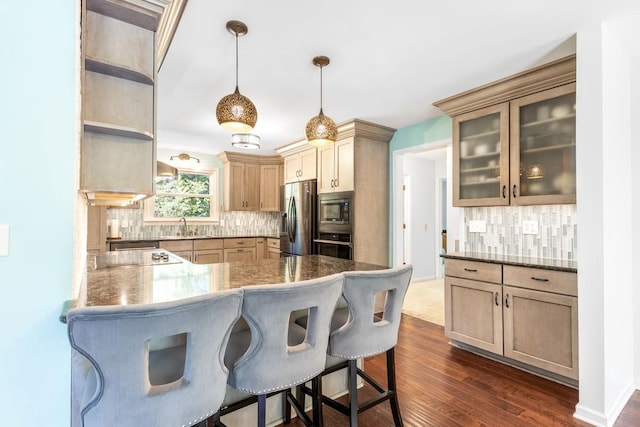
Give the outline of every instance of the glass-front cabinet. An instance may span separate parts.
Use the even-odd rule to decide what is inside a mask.
[[[570,84],[514,100],[510,104],[511,136],[511,205],[576,203],[576,107],[575,84]]]
[[[461,115],[453,118],[453,192],[454,206],[484,206],[509,205],[507,190],[509,183],[509,106],[507,102],[499,105],[485,108]]]
[[[489,206],[576,203],[575,102],[575,83],[562,86],[453,117],[453,206]]]

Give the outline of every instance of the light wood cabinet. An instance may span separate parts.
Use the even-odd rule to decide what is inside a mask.
[[[348,137],[337,141],[333,144],[325,147],[321,147],[317,149],[318,157],[318,193],[326,193],[340,191],[354,191],[354,137]]]
[[[224,262],[224,257],[223,250],[224,244],[223,239],[200,239],[196,240],[193,240],[193,262],[197,264],[208,264]]]
[[[223,163],[224,173],[224,209],[236,211],[279,211],[279,190],[281,179],[280,166],[283,160],[278,156],[260,156],[228,152],[222,152],[218,156]]]
[[[103,251],[107,250],[107,229],[106,206],[87,206],[87,251]]]
[[[438,107],[453,117],[453,205],[462,207],[475,206],[523,205],[542,204],[564,204],[576,202],[575,107],[575,54],[499,81],[434,103]]]
[[[159,241],[159,247],[166,250],[171,252],[176,255],[181,257],[190,262],[192,262],[193,258],[193,240],[188,240],[163,240]]]
[[[286,155],[284,158],[284,182],[287,183],[313,179],[317,178],[316,170],[317,166],[316,153],[316,148],[308,148],[295,153]]]
[[[257,238],[256,241],[256,259],[259,260],[266,258],[267,252],[266,238]]]
[[[143,6],[137,2],[124,1],[116,3],[100,0],[82,2],[82,46],[81,55],[82,125],[80,188],[91,204],[123,206],[145,197],[153,195],[155,190],[156,152],[156,122],[155,105],[156,93],[155,32],[163,8],[149,3]]]
[[[447,259],[445,282],[445,334],[455,341],[475,347],[536,368],[574,380],[578,379],[577,275],[572,272],[465,260]]]
[[[266,241],[266,258],[272,259],[276,259],[280,258],[280,241],[279,239],[271,238],[267,238]]]
[[[256,247],[257,243],[257,238],[233,238],[231,239],[224,239],[224,262],[252,261],[257,259],[257,251]]]
[[[259,187],[260,195],[260,211],[265,211],[278,212],[280,209],[279,202],[279,197],[281,178],[281,165],[260,165],[260,183]]]

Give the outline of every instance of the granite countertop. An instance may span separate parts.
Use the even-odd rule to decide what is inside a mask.
[[[167,261],[153,261],[150,255],[169,251],[156,250],[105,252],[88,256],[87,270],[77,299],[65,306],[65,310],[76,307],[141,304],[164,302],[205,294],[222,290],[252,285],[286,283],[322,277],[341,272],[384,269],[389,267],[318,255],[299,256],[241,262],[210,264],[193,264],[170,253]],[[66,321],[64,310],[60,321]]]
[[[215,235],[217,236],[207,235],[181,236],[177,235],[164,235],[152,237],[134,238],[120,238],[114,239],[110,238],[106,239],[108,243],[123,242],[142,242],[151,241],[174,240],[188,240],[211,239],[247,238],[259,238],[257,237],[278,239],[280,238],[279,234],[270,235],[268,234],[258,234],[254,235]]]
[[[551,270],[571,272],[577,273],[577,261],[573,260],[539,258],[508,255],[502,255],[481,253],[469,252],[455,252],[441,255],[444,258],[478,261],[511,265],[539,268]]]

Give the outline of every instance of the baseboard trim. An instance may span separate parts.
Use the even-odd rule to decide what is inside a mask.
[[[632,381],[631,381],[620,394],[616,402],[606,414],[600,411],[593,410],[579,403],[576,406],[574,417],[598,427],[612,427],[636,389]]]

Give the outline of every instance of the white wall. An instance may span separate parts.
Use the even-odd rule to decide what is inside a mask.
[[[3,64],[0,82],[0,116],[2,120],[2,136],[0,140],[0,224],[8,224],[10,228],[9,257],[0,257],[0,281],[3,303],[0,345],[0,426],[33,425],[40,421],[49,427],[69,426],[70,355],[66,329],[58,320],[63,301],[71,298],[74,243],[73,231],[75,192],[76,91],[76,1],[37,2],[1,1],[0,6],[2,57]]]
[[[580,401],[576,408],[576,416],[597,425],[612,425],[633,390],[633,325],[631,252],[633,248],[631,239],[621,239],[620,234],[632,230],[631,203],[630,87],[630,63],[628,54],[620,47],[620,41],[612,31],[619,24],[611,22],[603,25],[596,23],[586,26],[578,33],[577,100],[577,156],[578,216],[580,223],[580,250],[578,255],[580,386]]]
[[[632,61],[631,116],[635,118],[640,117],[640,56],[635,56]],[[634,352],[635,360],[634,364],[635,384],[636,389],[640,389],[640,309],[634,311]],[[640,174],[634,173],[632,176],[632,218],[640,218]],[[631,159],[640,159],[640,144],[636,143],[640,140],[640,120],[632,120],[631,133]],[[635,267],[632,273],[633,307],[640,307],[640,268]],[[640,265],[640,244],[635,244],[632,249],[632,262],[634,266]],[[633,242],[640,242],[640,225],[634,223],[632,226],[631,237]]]
[[[436,237],[435,208],[435,171],[436,167],[434,161],[420,158],[407,154],[404,159],[404,175],[410,175],[412,185],[411,194],[411,217],[412,225],[410,231],[412,235],[411,244],[412,263],[414,268],[412,277],[414,281],[431,279],[435,278],[435,265],[436,255],[434,245],[434,241]]]

